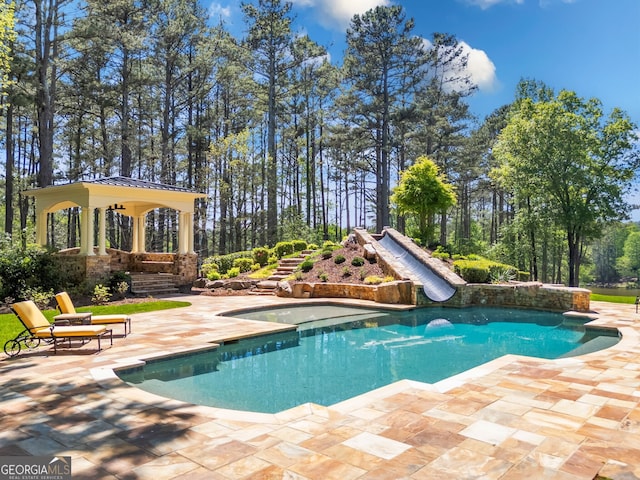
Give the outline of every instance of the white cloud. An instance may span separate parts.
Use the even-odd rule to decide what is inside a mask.
[[[461,40],[460,44],[465,54],[468,54],[467,66],[466,68],[467,72],[471,77],[472,82],[477,85],[480,91],[492,91],[496,88],[497,84],[496,68],[494,64],[483,50],[473,48]]]
[[[469,87],[460,79],[468,77],[472,84],[477,86],[480,91],[485,92],[490,92],[495,90],[498,86],[498,80],[496,74],[496,68],[494,64],[488,56],[485,51],[471,47],[469,44],[460,40],[458,44],[461,50],[461,57],[466,59],[466,65],[463,69],[461,66],[461,60],[456,60],[448,66],[446,71],[442,72],[445,84],[445,88],[450,91],[464,90]],[[423,44],[426,49],[433,48],[433,45],[427,40],[423,38]]]
[[[524,0],[466,0],[466,3],[479,7],[484,10],[498,4],[505,3],[511,4],[512,3],[520,4],[524,4]]]
[[[217,20],[227,19],[231,17],[231,6],[224,6],[219,3],[212,2],[209,8],[209,13],[212,19]]]
[[[477,6],[484,10],[499,4],[516,4],[521,5],[525,3],[525,0],[462,0],[466,3],[475,6]],[[539,0],[539,4],[541,7],[545,7],[549,5],[555,1],[559,1],[568,4],[575,3],[579,0]]]
[[[335,28],[344,29],[348,24],[355,14],[362,14],[378,6],[388,6],[391,4],[390,0],[296,0],[292,0],[292,3],[301,7],[308,7],[316,9],[321,15],[318,20],[321,24],[328,28]]]

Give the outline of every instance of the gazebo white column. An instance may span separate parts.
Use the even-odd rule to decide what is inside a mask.
[[[47,216],[48,214],[46,210],[40,210],[37,212],[36,225],[36,243],[42,246],[45,246],[47,242]]]
[[[193,213],[189,212],[187,215],[188,242],[188,253],[193,254],[195,253],[194,246],[194,230]]]
[[[134,218],[134,231],[136,228],[138,232],[137,239],[137,253],[146,253],[146,215],[142,215]]]
[[[138,216],[135,216],[131,219],[133,219],[132,231],[132,246],[131,253],[138,253],[139,233]]]
[[[184,212],[179,213],[178,238],[178,254],[186,254],[188,250],[188,214]]]
[[[98,251],[98,255],[107,255],[106,248],[106,208],[102,207],[98,209],[99,213],[99,228]]]
[[[94,207],[82,207],[81,216],[81,231],[82,233],[80,247],[80,254],[83,255],[91,256],[95,255],[93,247],[94,241]]]

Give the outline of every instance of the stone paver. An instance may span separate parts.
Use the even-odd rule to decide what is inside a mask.
[[[608,350],[579,357],[552,361],[509,355],[433,385],[403,381],[329,407],[307,404],[276,414],[232,411],[187,404],[146,393],[120,382],[112,370],[143,358],[207,346],[219,342],[292,327],[223,317],[217,314],[232,309],[292,302],[274,297],[222,297],[184,296],[193,306],[174,310],[133,315],[133,334],[114,339],[114,346],[95,354],[93,341],[81,348],[61,349],[56,356],[46,346],[0,363],[0,455],[71,455],[74,479],[256,479],[426,479],[451,478],[592,480],[597,474],[614,479],[640,478],[640,322],[633,306],[593,302],[592,309],[600,314],[594,324],[619,329],[624,339]]]

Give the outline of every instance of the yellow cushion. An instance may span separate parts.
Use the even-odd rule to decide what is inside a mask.
[[[11,306],[14,311],[20,318],[28,329],[32,332],[39,329],[50,327],[50,323],[33,301],[30,300],[16,303]]]
[[[75,308],[71,299],[67,292],[61,292],[57,294],[56,293],[55,297],[61,313],[66,314],[75,314],[76,312]]]
[[[101,324],[106,323],[104,324],[119,323],[126,323],[129,319],[128,315],[116,314],[111,315],[100,315],[92,316],[91,320],[92,324]]]
[[[53,330],[53,336],[50,329],[42,329],[35,332],[35,336],[41,338],[64,337],[93,337],[101,334],[106,331],[106,327],[98,325],[80,325],[78,326],[56,326]]]

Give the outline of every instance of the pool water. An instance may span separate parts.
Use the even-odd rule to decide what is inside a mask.
[[[553,359],[567,354],[592,337],[582,328],[564,328],[562,314],[520,310],[476,308],[456,310],[439,308],[400,312],[340,308],[320,311],[317,306],[305,311],[292,308],[237,315],[247,318],[253,315],[268,315],[267,319],[300,324],[297,331],[245,340],[216,349],[148,363],[144,366],[117,372],[122,379],[143,389],[164,396],[193,403],[231,409],[273,413],[308,402],[327,406],[402,379],[433,383],[507,354],[517,354]],[[610,344],[617,342],[613,336]]]

